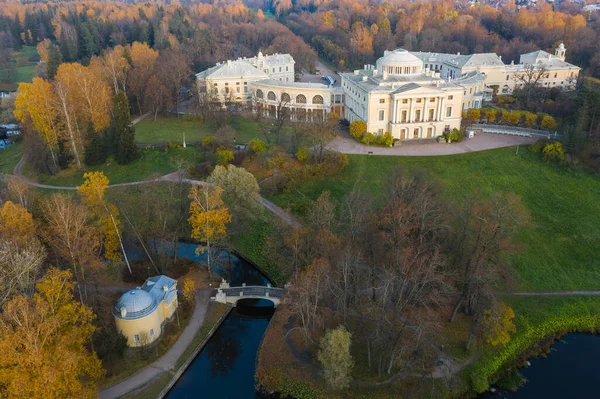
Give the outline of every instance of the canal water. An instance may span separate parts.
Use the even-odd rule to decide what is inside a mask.
[[[537,357],[529,360],[532,366],[518,370],[528,381],[515,392],[507,392],[501,391],[494,394],[488,392],[481,397],[483,398],[529,399],[600,398],[600,392],[596,383],[600,376],[600,371],[597,362],[600,357],[600,337],[587,334],[567,334],[553,345],[551,350],[547,357]]]
[[[268,397],[256,391],[254,377],[256,354],[274,310],[272,301],[259,299],[246,299],[239,302],[184,373],[167,395],[169,399],[205,397],[223,399],[255,399]],[[247,261],[231,254],[221,253],[214,271],[234,286],[241,286],[244,282],[248,285],[266,285],[271,283],[266,276]],[[178,256],[198,262],[205,261],[206,254],[196,255],[196,244],[178,243],[177,248]]]

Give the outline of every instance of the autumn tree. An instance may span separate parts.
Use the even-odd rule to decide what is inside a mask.
[[[44,235],[45,239],[50,245],[54,253],[67,262],[71,268],[78,284],[79,296],[81,300],[87,302],[87,281],[92,274],[103,266],[103,262],[98,257],[100,245],[100,233],[97,228],[90,224],[91,217],[90,210],[70,197],[62,194],[55,194],[43,200],[41,207],[45,223]]]
[[[485,310],[483,314],[482,327],[482,339],[488,344],[493,346],[506,345],[510,340],[510,334],[516,332],[516,327],[513,322],[515,315],[513,309],[509,306],[502,302],[495,302],[491,308]]]
[[[71,154],[74,158],[78,169],[82,169],[82,160],[84,152],[83,147],[84,145],[80,127],[78,123],[78,115],[81,109],[82,104],[78,102],[76,94],[76,87],[77,83],[71,71],[71,64],[61,64],[56,75],[54,83],[55,103],[55,107],[59,110],[62,122],[70,144]]]
[[[349,386],[351,379],[351,373],[354,363],[350,350],[352,339],[352,334],[346,330],[345,326],[341,325],[333,330],[328,330],[320,342],[320,348],[317,356],[319,361],[323,366],[325,379],[330,386],[334,389],[343,389]]]
[[[84,183],[77,187],[77,192],[81,196],[83,204],[87,206],[96,219],[96,223],[102,234],[104,251],[105,257],[109,260],[116,262],[121,261],[121,255],[118,250],[119,246],[130,273],[131,269],[129,262],[123,243],[121,232],[121,224],[119,220],[119,212],[116,206],[107,202],[104,196],[105,191],[109,184],[108,178],[101,172],[89,172],[84,174]]]
[[[194,280],[189,277],[185,277],[183,281],[183,296],[186,302],[191,303],[194,301],[196,293],[196,289],[195,285]]]
[[[325,119],[313,123],[310,130],[311,132],[310,136],[314,144],[317,164],[318,163],[322,162],[324,158],[325,148],[328,143],[336,137],[339,121],[339,116],[335,113],[330,113],[326,115]]]
[[[214,188],[194,185],[190,190],[189,197],[191,201],[190,206],[190,216],[188,220],[192,228],[191,237],[200,241],[201,243],[196,252],[207,252],[207,264],[209,273],[212,273],[212,261],[213,255],[211,252],[214,246],[215,241],[226,237],[227,233],[227,226],[231,221],[231,215],[222,198],[223,189],[219,187]]]
[[[12,242],[19,245],[23,245],[36,236],[36,230],[31,213],[21,206],[10,201],[6,201],[0,209],[0,239]]]
[[[308,220],[312,227],[317,231],[324,227],[330,229],[332,226],[336,218],[337,201],[331,197],[331,191],[325,191],[312,203],[308,213]]]
[[[38,240],[32,240],[26,243],[18,244],[0,238],[0,304],[2,304],[7,300],[15,295],[24,295],[29,296],[32,294],[35,283],[39,277],[43,265],[46,258],[46,252]]]
[[[157,66],[159,73],[159,78],[163,85],[169,89],[171,94],[171,98],[175,100],[174,109],[178,116],[181,96],[180,95],[180,90],[192,73],[189,60],[187,56],[181,52],[170,49],[162,51],[157,61]]]
[[[32,297],[19,295],[5,304],[0,323],[0,349],[3,355],[0,361],[0,394],[6,398],[36,398],[59,397],[94,398],[98,395],[96,383],[103,374],[101,363],[94,353],[89,351],[88,346],[92,335],[96,329],[93,324],[95,316],[90,308],[75,301],[73,297],[74,284],[69,271],[62,271],[52,268],[36,286],[37,291]]]
[[[51,154],[53,163],[55,170],[58,170],[57,155],[58,146],[61,139],[62,131],[58,118],[60,114],[60,109],[56,106],[54,90],[52,84],[41,78],[34,78],[32,83],[20,83],[18,89],[18,94],[15,100],[15,105],[14,116],[22,123],[31,123],[31,128],[39,135]]]

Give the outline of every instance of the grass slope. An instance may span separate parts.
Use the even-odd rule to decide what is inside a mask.
[[[182,142],[183,138],[183,133],[185,133],[187,143],[199,142],[206,137],[215,134],[215,129],[208,124],[204,123],[184,121],[183,119],[167,118],[158,118],[155,122],[152,118],[148,118],[136,124],[136,142],[143,144],[163,144],[173,141],[178,142]],[[234,118],[231,125],[236,132],[236,143],[246,143],[252,139],[261,136],[260,131],[256,123],[247,118]]]
[[[140,151],[140,157],[128,165],[120,165],[113,161],[108,161],[103,165],[88,167],[83,171],[78,170],[74,167],[64,170],[53,176],[43,175],[36,176],[39,183],[61,186],[72,186],[81,184],[83,181],[83,175],[85,172],[98,171],[103,171],[105,175],[109,178],[111,184],[122,183],[142,180],[160,176],[170,173],[177,170],[177,162],[179,158],[188,164],[194,160],[197,154],[195,149],[189,147],[184,149],[168,151],[148,149]],[[23,167],[23,173],[34,181],[36,178],[35,173],[28,168]]]
[[[22,156],[22,149],[21,151],[22,143],[20,142],[14,144],[6,149],[0,151],[0,173],[7,174],[12,174],[14,169],[14,168]]]
[[[399,166],[425,169],[438,179],[445,197],[454,204],[460,204],[470,193],[478,191],[485,196],[497,191],[513,192],[521,196],[532,216],[532,224],[521,231],[518,240],[522,247],[519,254],[512,256],[510,260],[517,279],[517,290],[551,290],[600,289],[600,263],[597,255],[600,249],[600,178],[583,172],[572,172],[564,168],[541,162],[539,155],[523,151],[516,157],[514,147],[460,155],[436,157],[379,157],[356,155],[350,156],[349,166],[337,176],[307,183],[301,186],[298,193],[284,194],[271,199],[284,208],[303,201],[302,194],[315,199],[323,190],[330,190],[333,196],[339,200],[356,186],[368,193],[375,193],[374,201],[380,206],[387,177],[392,170]]]

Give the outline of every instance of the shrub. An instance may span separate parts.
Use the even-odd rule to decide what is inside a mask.
[[[540,125],[543,128],[552,130],[556,130],[557,126],[556,119],[549,115],[544,115],[542,118]]]
[[[530,112],[524,111],[526,112],[523,112],[524,125],[529,128],[533,126],[536,123],[537,119],[537,115],[531,112]]]
[[[543,146],[539,141],[535,143],[528,146],[528,150],[531,152],[535,153],[539,153],[542,151],[543,147]]]
[[[224,147],[219,147],[216,151],[218,158],[218,164],[225,166],[231,162],[234,158],[233,153],[231,150]]]
[[[368,145],[376,144],[377,142],[377,137],[375,134],[367,132],[367,133],[364,134],[360,140],[361,143]]]
[[[558,163],[563,162],[565,158],[565,152],[563,147],[560,142],[553,142],[555,143],[550,143],[545,146],[543,150],[543,157],[546,162],[550,162],[550,161]]]
[[[183,148],[182,144],[178,143],[179,142],[170,141],[165,149],[165,152],[169,152],[182,149]]]
[[[489,108],[491,109],[487,109],[483,110],[483,112],[488,121],[488,122],[492,123],[496,121],[497,114],[496,110]]]
[[[214,136],[208,136],[204,138],[203,138],[201,142],[201,146],[206,149],[209,150],[214,151],[216,144],[216,137]]]
[[[479,121],[481,118],[481,111],[478,109],[471,108],[467,110],[467,119],[474,121]]]
[[[212,173],[214,166],[210,161],[206,161],[206,162],[199,163],[189,167],[188,170],[188,174],[193,178],[204,178]]]
[[[196,294],[196,290],[194,280],[188,277],[185,277],[183,281],[183,297],[186,302],[191,303],[194,301]]]
[[[378,137],[377,139],[377,143],[378,145],[387,146],[391,146],[393,142],[393,139],[391,133],[387,132]]]
[[[308,158],[310,154],[308,148],[305,146],[303,146],[299,148],[296,154],[296,158],[300,161],[304,161],[304,160],[308,159]]]
[[[257,154],[262,153],[267,151],[267,145],[261,140],[256,138],[251,140],[248,144],[250,148],[253,152]]]
[[[357,140],[361,140],[364,135],[365,135],[367,129],[367,125],[362,121],[358,120],[351,123],[349,128],[349,132],[351,136]]]
[[[446,137],[448,142],[459,142],[463,140],[464,136],[464,132],[461,130],[455,128],[450,132],[448,133]]]
[[[502,122],[508,125],[515,126],[519,123],[521,116],[520,112],[514,111],[506,111],[508,112],[503,112],[502,117]]]

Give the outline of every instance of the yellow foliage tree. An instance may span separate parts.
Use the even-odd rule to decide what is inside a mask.
[[[513,322],[515,315],[513,309],[509,306],[501,302],[496,306],[490,309],[484,311],[482,324],[483,330],[483,337],[485,342],[493,346],[504,345],[510,341],[510,334],[516,332],[516,327]]]
[[[42,78],[34,78],[32,83],[20,83],[18,87],[18,94],[15,100],[15,105],[14,116],[22,123],[31,122],[32,127],[41,137],[43,142],[50,150],[54,165],[57,169],[57,161],[55,153],[58,147],[59,139],[61,132],[59,123],[57,123],[59,114],[59,110],[55,105],[55,100],[53,88],[51,84]]]
[[[4,398],[97,398],[97,387],[96,383],[103,373],[100,360],[87,347],[95,328],[92,323],[95,317],[91,309],[75,300],[73,296],[74,284],[69,271],[61,271],[52,267],[36,287],[38,292],[32,298],[27,296],[18,296],[5,304],[0,323],[0,350],[2,354],[0,360],[0,396]]]
[[[85,180],[82,185],[77,187],[77,191],[80,195],[84,204],[89,208],[96,218],[98,226],[102,233],[105,255],[107,259],[117,262],[121,260],[121,255],[118,250],[120,245],[122,254],[129,270],[131,274],[131,268],[122,242],[121,233],[121,224],[118,218],[120,213],[117,208],[105,200],[104,193],[109,184],[109,179],[101,172],[90,172],[83,175]]]
[[[219,187],[211,188],[212,187],[193,186],[190,191],[189,198],[191,199],[190,208],[190,216],[188,220],[192,228],[191,237],[205,243],[198,248],[199,252],[207,251],[207,263],[209,272],[212,272],[211,246],[215,240],[225,237],[227,233],[226,225],[231,222],[232,217],[222,199],[223,189]]]
[[[25,243],[35,236],[35,228],[32,216],[26,209],[21,206],[10,201],[6,201],[0,210],[0,239],[7,240],[19,245]]]
[[[185,300],[185,301],[190,303],[194,301],[195,297],[196,291],[194,280],[188,277],[186,277],[183,281],[183,296]]]

